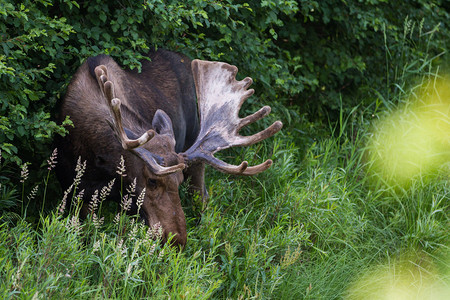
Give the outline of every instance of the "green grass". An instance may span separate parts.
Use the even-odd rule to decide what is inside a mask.
[[[80,224],[73,209],[61,217],[57,207],[42,215],[44,198],[26,196],[35,185],[27,182],[15,189],[0,187],[2,216],[0,220],[0,298],[47,299],[133,299],[137,298],[172,299],[397,299],[388,297],[392,291],[410,296],[417,290],[426,299],[447,299],[450,292],[449,218],[450,204],[450,175],[448,161],[430,175],[414,177],[406,186],[388,184],[380,175],[371,171],[370,141],[373,136],[372,121],[384,114],[355,108],[347,114],[342,111],[338,122],[326,129],[320,124],[296,121],[295,113],[275,107],[288,121],[283,131],[274,138],[254,147],[223,153],[224,159],[236,163],[248,158],[250,164],[255,164],[266,158],[273,158],[274,166],[256,177],[227,176],[208,168],[207,177],[210,200],[202,209],[196,202],[183,197],[188,226],[188,242],[184,251],[161,245],[151,237],[158,234],[137,222],[136,218],[122,214],[119,220],[113,221],[116,212],[104,206],[96,214],[109,220],[100,226],[91,218]],[[48,175],[41,190],[46,192]],[[187,189],[184,184],[181,188],[182,197]]]
[[[197,219],[198,212],[192,207],[186,209],[189,229],[187,246],[183,252],[161,245],[147,238],[146,227],[136,223],[132,217],[122,216],[123,220],[117,224],[110,222],[97,229],[90,219],[82,224],[71,223],[73,214],[60,218],[55,211],[41,218],[38,229],[22,218],[15,222],[4,222],[0,227],[0,290],[2,299],[43,297],[54,298],[152,298],[203,299],[216,298],[331,299],[349,296],[358,298],[358,294],[350,293],[348,288],[366,272],[390,258],[412,249],[429,260],[437,267],[430,271],[448,289],[449,264],[438,254],[448,248],[449,202],[449,179],[445,170],[431,181],[425,182],[418,181],[400,192],[382,184],[375,185],[365,172],[364,143],[369,131],[363,126],[355,133],[349,134],[341,132],[309,144],[303,157],[291,137],[282,134],[275,138],[273,150],[269,146],[252,148],[241,154],[247,157],[272,157],[276,163],[270,170],[256,177],[245,178],[223,175],[212,170],[208,170],[208,183],[211,199],[201,213],[201,220]]]

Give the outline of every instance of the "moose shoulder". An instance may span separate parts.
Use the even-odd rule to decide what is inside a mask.
[[[141,73],[122,69],[111,57],[104,55],[90,58],[81,66],[72,79],[61,107],[61,118],[69,115],[74,124],[67,136],[56,141],[60,154],[57,174],[63,188],[69,187],[75,175],[73,170],[79,157],[86,161],[86,172],[80,187],[88,196],[101,188],[118,175],[116,171],[122,155],[126,169],[125,185],[135,180],[139,192],[144,190],[144,199],[140,213],[147,225],[162,224],[164,242],[170,234],[174,234],[173,243],[184,245],[186,241],[186,223],[178,192],[179,185],[188,177],[192,191],[198,191],[205,201],[207,196],[204,181],[204,167],[208,164],[223,172],[232,174],[253,175],[266,170],[273,162],[268,160],[259,165],[250,167],[246,161],[237,166],[228,164],[214,157],[214,152],[234,146],[248,146],[271,136],[281,129],[282,125],[279,120],[266,129],[251,136],[242,136],[238,134],[241,128],[266,116],[271,110],[267,105],[255,113],[244,118],[238,116],[241,105],[254,91],[248,88],[253,81],[248,77],[241,81],[236,81],[237,68],[226,63],[191,60],[180,54],[163,50],[149,53],[150,61],[143,61]],[[118,184],[111,194],[119,198]],[[88,203],[84,203],[82,213],[86,214]]]

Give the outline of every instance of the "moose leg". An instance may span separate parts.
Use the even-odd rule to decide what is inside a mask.
[[[205,163],[195,163],[191,165],[185,172],[185,177],[187,181],[188,179],[190,184],[188,190],[189,194],[194,195],[199,195],[201,199],[203,204],[206,204],[209,196],[206,189],[204,177],[205,173]]]

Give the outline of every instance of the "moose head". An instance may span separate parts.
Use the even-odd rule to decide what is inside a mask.
[[[254,89],[248,89],[253,80],[248,77],[239,82],[235,78],[238,68],[226,63],[195,60],[190,63],[197,96],[198,116],[191,116],[184,122],[186,126],[195,126],[188,123],[190,118],[194,122],[199,119],[200,126],[195,137],[186,150],[177,152],[176,147],[180,140],[174,130],[173,120],[163,109],[170,110],[170,105],[175,105],[173,101],[168,101],[159,105],[151,104],[150,108],[155,110],[151,123],[140,120],[145,114],[145,105],[139,105],[140,110],[134,113],[130,107],[137,101],[146,102],[145,97],[140,97],[140,100],[127,97],[123,77],[116,74],[107,65],[99,64],[94,70],[99,96],[91,98],[102,98],[103,103],[98,103],[107,113],[104,118],[116,137],[115,142],[103,137],[103,143],[120,143],[127,165],[127,174],[129,178],[136,178],[136,185],[145,193],[140,213],[149,226],[160,223],[163,229],[163,241],[167,240],[170,234],[174,235],[171,242],[184,246],[187,240],[186,223],[178,191],[180,185],[186,176],[192,176],[194,188],[202,193],[204,200],[207,196],[204,186],[204,165],[207,164],[225,173],[240,175],[255,175],[269,168],[273,162],[269,159],[257,166],[249,166],[247,160],[238,165],[231,165],[213,156],[218,151],[237,146],[248,146],[272,136],[281,129],[282,124],[279,120],[264,130],[250,136],[243,136],[238,133],[243,127],[267,116],[271,110],[269,106],[265,106],[255,113],[243,118],[239,118],[239,111],[244,101],[254,93]],[[180,118],[175,117],[175,122],[180,123]],[[97,134],[101,135],[102,130],[97,130]],[[70,110],[66,110],[70,115]]]

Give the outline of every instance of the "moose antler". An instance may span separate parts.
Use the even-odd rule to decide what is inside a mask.
[[[121,113],[120,109],[121,103],[120,99],[115,97],[114,86],[113,82],[108,80],[107,73],[107,69],[105,65],[100,65],[95,68],[95,72],[97,79],[99,85],[106,99],[109,108],[114,118],[113,125],[108,121],[110,125],[115,132],[122,145],[125,150],[130,150],[138,147],[144,144],[154,137],[155,131],[151,129],[146,132],[140,137],[137,139],[129,139],[123,128],[122,121]]]
[[[264,130],[251,136],[242,136],[238,134],[243,127],[267,116],[271,110],[270,106],[265,106],[255,113],[244,118],[238,118],[239,111],[244,101],[254,93],[253,89],[246,90],[252,83],[252,79],[248,77],[240,81],[236,81],[235,77],[238,70],[235,66],[220,62],[213,62],[193,60],[192,67],[196,88],[200,119],[201,129],[196,141],[183,155],[187,161],[194,161],[201,160],[211,165],[222,172],[233,174],[252,175],[262,172],[271,166],[272,160],[268,159],[264,163],[249,167],[248,162],[244,161],[238,166],[228,164],[214,157],[215,152],[235,146],[248,146],[272,136],[282,128],[282,123],[278,120]]]
[[[123,149],[131,151],[145,161],[155,175],[159,175],[160,176],[176,172],[180,170],[184,169],[185,165],[181,163],[173,166],[166,167],[162,166],[157,162],[157,158],[147,150],[138,148],[146,143],[154,137],[157,133],[152,129],[148,130],[137,139],[129,139],[123,127],[121,111],[121,103],[120,99],[116,98],[114,88],[114,83],[108,80],[107,69],[105,65],[99,65],[94,70],[100,88],[105,96],[107,104],[114,119],[112,122],[107,119],[108,124],[110,125],[123,148]]]

